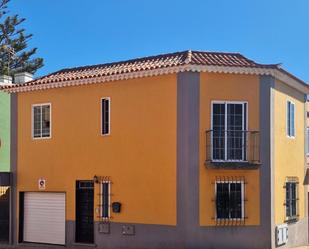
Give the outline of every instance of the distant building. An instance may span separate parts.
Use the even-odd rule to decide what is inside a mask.
[[[9,210],[10,206],[10,143],[10,107],[11,103],[10,98],[10,94],[4,92],[0,92],[0,243],[9,243],[9,232],[10,228],[9,223],[10,214]],[[12,80],[11,77],[5,76],[0,76],[0,86],[12,84]]]
[[[13,176],[16,172],[14,168],[11,170],[11,163],[16,164],[16,154],[10,154],[16,151],[16,143],[11,143],[11,140],[15,141],[16,131],[11,129],[11,125],[16,123],[15,118],[11,119],[11,113],[12,109],[16,109],[14,105],[14,98],[15,97],[11,98],[10,94],[4,92],[0,92],[0,243],[7,243],[12,242],[12,235],[11,231],[13,230],[12,224],[9,223],[13,216],[14,205],[12,205],[12,195],[15,194],[13,186],[14,184]],[[11,76],[1,75],[0,78],[0,87],[11,87],[15,83],[24,83],[32,79],[32,75],[27,73],[19,73],[14,75],[14,81]]]

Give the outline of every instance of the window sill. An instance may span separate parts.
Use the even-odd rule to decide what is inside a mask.
[[[47,137],[32,137],[32,140],[47,140],[51,139],[51,136]]]
[[[292,217],[287,219],[286,218],[285,223],[290,224],[296,223],[300,220],[299,219],[298,217]]]

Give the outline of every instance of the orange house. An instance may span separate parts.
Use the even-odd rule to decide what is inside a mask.
[[[308,244],[308,191],[304,181],[307,164],[306,143],[306,97],[309,88],[306,84],[277,65],[259,64],[237,53],[226,53],[185,51],[106,64],[65,69],[24,84],[1,88],[11,94],[16,106],[15,112],[17,139],[17,162],[12,168],[16,178],[16,212],[15,237],[16,243],[42,243],[62,245],[72,248],[82,245],[93,245],[104,248],[273,248],[280,246],[289,247]]]

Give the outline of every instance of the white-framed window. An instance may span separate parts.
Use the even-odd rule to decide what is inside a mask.
[[[111,210],[110,211],[111,207],[110,199],[111,193],[111,182],[109,181],[102,181],[101,184],[101,213],[101,217],[104,219],[108,219],[110,218]]]
[[[110,134],[110,98],[108,97],[103,97],[105,98],[101,98],[101,135],[105,136]]]
[[[244,181],[216,181],[215,186],[216,202],[216,220],[244,220],[244,208],[245,202],[244,197],[245,189]]]
[[[51,104],[49,103],[46,103],[42,104],[38,104],[32,105],[32,135],[33,139],[41,139],[50,138],[51,136]]]
[[[293,102],[289,101],[287,101],[287,115],[286,119],[287,129],[287,136],[293,138],[295,137],[295,104]]]
[[[298,178],[296,177],[288,177],[285,184],[285,192],[286,199],[285,197],[286,216],[286,221],[298,219]]]
[[[212,131],[212,151],[211,149],[212,156],[212,160],[217,161],[246,161],[247,158],[246,151],[247,121],[248,117],[248,102],[230,101],[212,101],[211,127]]]

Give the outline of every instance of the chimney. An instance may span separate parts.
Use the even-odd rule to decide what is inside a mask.
[[[22,73],[18,73],[14,75],[14,83],[17,84],[25,83],[33,80],[33,75],[29,73],[25,72],[20,72]]]
[[[12,77],[10,76],[4,75],[0,75],[0,86],[9,85],[13,84],[12,83]]]

